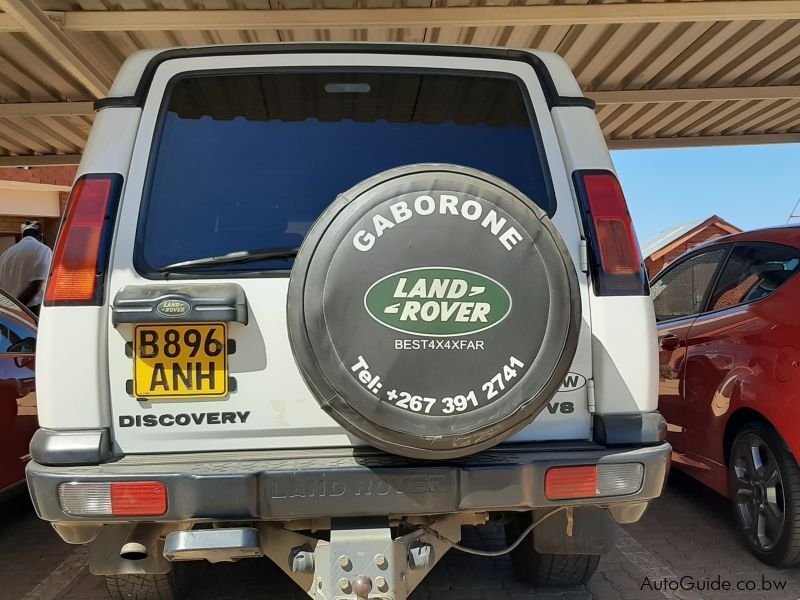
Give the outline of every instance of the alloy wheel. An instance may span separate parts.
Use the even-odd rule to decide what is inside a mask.
[[[735,441],[731,457],[731,495],[737,516],[746,536],[754,547],[760,551],[767,552],[773,549],[779,541],[784,528],[785,518],[785,501],[783,481],[775,455],[763,439],[751,432],[740,437]]]

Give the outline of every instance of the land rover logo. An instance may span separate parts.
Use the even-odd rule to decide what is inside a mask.
[[[191,310],[191,305],[186,301],[178,299],[168,299],[160,302],[156,307],[156,312],[165,317],[180,317],[188,314]]]
[[[371,285],[364,296],[364,303],[367,311],[375,320],[392,329],[411,334],[429,336],[455,336],[471,334],[486,330],[500,323],[510,312],[512,300],[508,290],[495,280],[476,272],[456,268],[438,267],[425,267],[400,271],[384,277]]]

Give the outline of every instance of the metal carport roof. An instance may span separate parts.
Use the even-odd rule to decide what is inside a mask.
[[[565,0],[0,0],[0,107],[0,166],[74,163],[79,157],[92,122],[92,101],[105,95],[120,64],[130,53],[145,48],[226,43],[300,41],[382,41],[488,45],[550,50],[560,53],[571,66],[586,94],[598,102],[597,113],[611,148],[646,148],[800,141],[800,0],[695,0],[628,2]]]

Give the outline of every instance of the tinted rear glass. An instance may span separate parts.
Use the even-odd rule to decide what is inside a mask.
[[[552,215],[554,208],[521,84],[511,77],[433,72],[327,72],[255,73],[183,77],[172,83],[151,160],[149,184],[140,221],[137,267],[149,273],[175,263],[242,251],[298,248],[313,221],[340,194],[359,182],[386,169],[414,163],[432,162],[458,164],[480,169],[510,182]],[[214,273],[291,268],[291,258],[209,267]]]
[[[709,304],[708,310],[718,310],[762,299],[770,295],[792,277],[800,268],[800,252],[795,248],[776,244],[764,243],[754,245],[744,244],[735,246],[720,276]]]

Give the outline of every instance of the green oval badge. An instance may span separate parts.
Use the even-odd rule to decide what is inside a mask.
[[[156,307],[156,312],[165,317],[175,318],[183,316],[187,314],[191,311],[191,305],[186,301],[179,299],[167,299],[160,302]]]
[[[508,290],[495,280],[476,272],[457,268],[437,267],[423,267],[396,272],[377,281],[366,292],[364,302],[367,312],[377,321],[389,328],[409,334],[440,337],[472,334],[489,329],[504,320],[511,310],[512,300]]]

